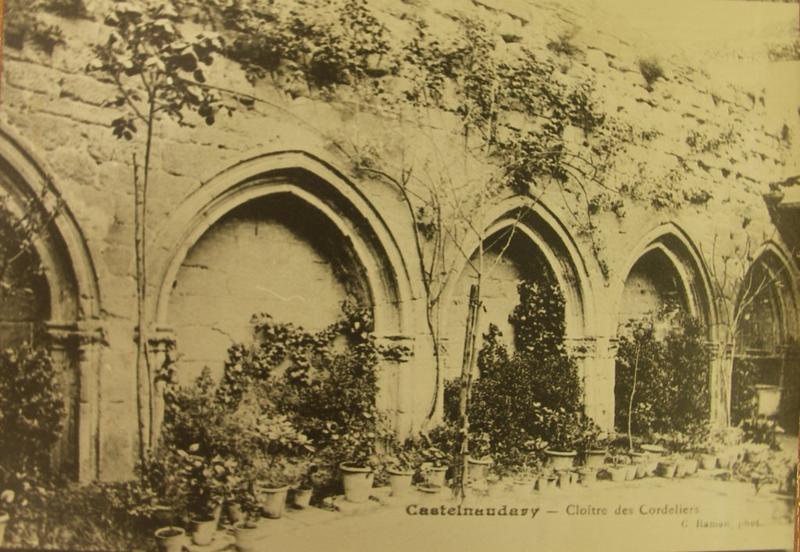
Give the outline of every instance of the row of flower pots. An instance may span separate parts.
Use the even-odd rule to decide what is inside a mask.
[[[207,546],[213,542],[221,519],[222,507],[218,506],[209,517],[195,517],[190,520],[191,533],[188,537],[184,528],[169,524],[162,527],[155,532],[156,541],[163,552],[180,552],[186,543],[186,538],[190,537],[192,543],[199,546]],[[288,486],[278,488],[262,487],[257,490],[256,495],[262,516],[269,519],[278,519],[283,516],[290,495],[292,506],[297,509],[309,508],[312,490],[303,488],[292,489]],[[240,550],[252,550],[248,543],[253,541],[257,525],[246,517],[237,503],[227,503],[227,514],[232,525],[237,544]],[[171,518],[171,511],[165,514]]]

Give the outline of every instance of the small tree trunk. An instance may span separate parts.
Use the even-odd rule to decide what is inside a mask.
[[[475,353],[476,339],[478,325],[480,301],[480,283],[471,285],[464,342],[464,352],[461,371],[459,401],[459,425],[460,429],[454,465],[454,489],[462,500],[466,495],[466,476],[469,448],[469,440],[468,436],[469,428],[469,401]]]
[[[627,429],[629,446],[629,450],[633,451],[632,436],[632,412],[637,381],[640,351],[641,345],[637,343],[635,354],[633,370],[633,375],[631,391],[629,399],[627,418]]]
[[[152,151],[152,137],[154,121],[155,107],[152,97],[149,105],[143,176],[141,182],[138,175],[138,166],[134,157],[135,233],[135,245],[137,304],[136,368],[139,451],[140,461],[144,462],[150,449],[153,429],[153,381],[147,349],[147,341],[146,292],[147,288],[146,267],[147,190],[149,181],[150,159]]]

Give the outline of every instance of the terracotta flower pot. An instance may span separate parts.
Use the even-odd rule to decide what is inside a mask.
[[[677,463],[673,462],[659,462],[658,467],[658,475],[665,478],[671,478],[675,477],[677,468]]]
[[[695,458],[690,458],[685,461],[684,464],[685,473],[688,477],[696,474],[698,470],[699,466],[699,461]]]
[[[241,507],[238,503],[229,502],[226,504],[227,514],[230,521],[233,525],[239,522],[244,520],[244,516]]]
[[[280,487],[270,487],[264,486],[259,489],[259,502],[265,517],[272,519],[277,519],[281,518],[285,510],[286,503],[289,489],[288,485]]]
[[[599,469],[603,467],[607,453],[607,450],[587,450],[585,456],[584,463],[585,467],[595,469]]]
[[[700,458],[700,465],[703,470],[712,470],[717,468],[718,458],[716,454],[702,454]]]
[[[397,497],[409,495],[412,489],[412,479],[415,471],[410,470],[401,470],[392,468],[388,468],[387,472],[389,476],[389,481],[391,489],[391,496]]]
[[[159,549],[163,552],[180,552],[186,543],[186,537],[184,529],[178,527],[168,526],[157,529],[154,534]]]
[[[365,502],[369,499],[374,479],[374,472],[371,468],[359,466],[353,463],[345,462],[339,466],[342,473],[345,498],[348,502],[361,503]]]
[[[512,482],[512,493],[516,496],[520,498],[525,498],[529,497],[532,493],[534,489],[534,482],[530,480],[524,479],[517,479]]]
[[[292,503],[295,508],[300,509],[304,509],[309,507],[311,498],[312,498],[313,490],[304,488],[293,489],[292,496]]]
[[[259,536],[258,527],[254,522],[244,521],[240,521],[234,525],[234,533],[237,549],[241,552],[253,552],[263,547],[263,543],[259,543]]]
[[[548,449],[544,451],[548,457],[551,467],[556,470],[568,470],[572,468],[574,463],[574,460],[577,454],[577,451],[560,451]]]
[[[427,483],[441,487],[445,487],[445,479],[447,470],[447,466],[435,466],[427,469],[425,473],[425,479]]]
[[[580,484],[584,486],[592,486],[596,482],[597,476],[597,472],[594,468],[585,467],[580,469],[578,473],[580,477],[579,480]]]
[[[558,488],[565,489],[570,487],[572,482],[572,477],[570,472],[566,471],[559,471],[558,474]]]
[[[468,480],[472,480],[477,481],[484,480],[488,477],[489,469],[492,464],[492,460],[487,458],[485,459],[475,459],[471,457],[467,457],[467,474]]]
[[[623,466],[616,466],[605,468],[610,475],[613,482],[618,482],[625,481],[627,476],[628,470],[627,466],[621,465]]]
[[[197,545],[202,546],[209,545],[212,541],[218,525],[218,520],[213,517],[215,516],[204,516],[204,517],[191,518],[192,532],[192,542]]]

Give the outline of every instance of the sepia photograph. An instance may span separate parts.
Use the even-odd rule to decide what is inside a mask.
[[[0,0],[0,549],[169,552],[370,551],[686,551],[800,550],[800,513],[797,490],[800,411],[800,3],[794,0]]]

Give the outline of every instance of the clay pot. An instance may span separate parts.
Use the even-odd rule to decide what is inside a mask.
[[[588,468],[595,469],[599,469],[603,467],[607,453],[607,450],[588,450],[585,454],[584,462],[584,466]]]
[[[389,481],[391,489],[391,496],[397,497],[409,495],[412,489],[412,479],[415,471],[410,470],[401,470],[392,468],[388,468],[387,472],[389,476]]]
[[[545,453],[548,457],[550,466],[556,470],[570,470],[573,466],[574,460],[577,455],[577,451],[559,451],[547,449]]]
[[[702,454],[700,458],[700,465],[703,470],[711,470],[716,469],[718,461],[717,455],[713,454]]]
[[[369,500],[374,479],[374,471],[368,467],[359,466],[350,462],[344,462],[339,466],[342,473],[345,498],[348,502],[359,503],[363,503]]]
[[[209,545],[212,541],[218,525],[218,520],[213,516],[191,518],[192,534],[192,542],[197,545],[202,546]]]
[[[309,507],[311,498],[312,498],[313,490],[311,489],[299,488],[301,489],[294,489],[292,493],[292,503],[295,508],[300,509],[304,509]]]
[[[290,486],[272,487],[263,486],[258,489],[258,497],[260,505],[265,517],[272,519],[277,519],[281,518],[285,510],[289,487]]]
[[[234,533],[237,549],[241,552],[253,552],[263,547],[263,543],[258,543],[258,527],[254,522],[246,521],[240,521],[234,525]]]
[[[659,476],[666,478],[672,478],[676,476],[676,473],[678,464],[674,462],[659,462],[657,472]]]
[[[433,485],[440,487],[444,487],[446,474],[448,468],[445,466],[436,466],[428,468],[425,472],[425,479],[428,484]]]
[[[186,543],[186,537],[184,529],[172,526],[168,526],[157,529],[154,534],[159,549],[163,552],[180,552]],[[3,532],[5,528],[3,522]],[[0,537],[0,543],[3,541]]]

